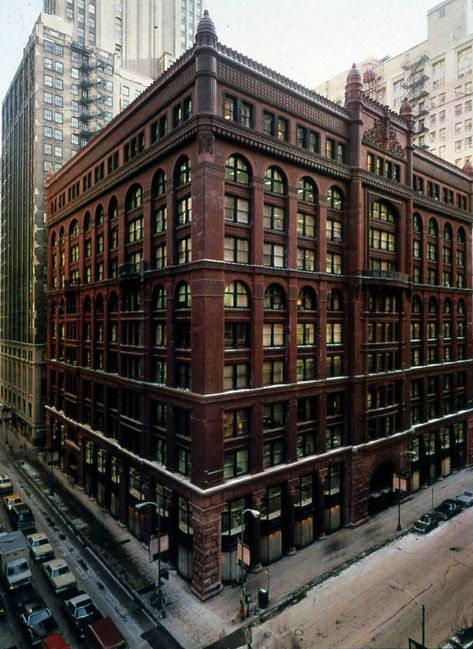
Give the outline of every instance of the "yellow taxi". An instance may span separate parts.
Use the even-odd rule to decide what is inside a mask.
[[[18,494],[14,493],[4,497],[3,500],[5,508],[9,511],[11,510],[13,506],[24,502],[23,501],[22,497]]]

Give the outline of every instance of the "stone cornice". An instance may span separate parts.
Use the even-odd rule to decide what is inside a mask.
[[[275,139],[258,132],[220,118],[215,117],[211,128],[215,134],[224,139],[237,142],[247,147],[267,154],[271,157],[290,162],[340,179],[349,180],[352,174],[349,167],[315,153],[311,153],[293,145]]]

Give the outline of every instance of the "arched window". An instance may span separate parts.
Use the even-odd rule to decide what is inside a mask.
[[[287,190],[287,185],[286,180],[282,172],[276,167],[272,166],[267,169],[264,177],[265,191],[268,192],[281,195],[285,195]]]
[[[78,237],[79,233],[79,226],[77,220],[73,220],[70,225],[69,232],[69,238],[74,238]]]
[[[250,172],[249,165],[243,157],[239,155],[230,155],[226,162],[225,169],[225,180],[228,181],[248,185],[250,181]]]
[[[118,202],[116,198],[117,197],[112,197],[109,203],[108,213],[110,221],[118,217]]]
[[[166,191],[166,178],[164,170],[158,170],[154,176],[152,184],[152,195],[153,199],[160,197],[165,195]]]
[[[331,289],[327,296],[327,311],[343,311],[343,297],[341,292],[337,289]]]
[[[95,313],[98,314],[103,314],[104,310],[104,305],[103,296],[100,294],[96,296],[95,303]]]
[[[95,218],[95,222],[96,226],[98,226],[103,225],[104,221],[104,210],[103,205],[99,204],[96,209]]]
[[[187,309],[191,307],[191,288],[187,282],[182,282],[177,286],[176,293],[176,309]]]
[[[83,220],[84,226],[84,231],[89,231],[91,226],[91,217],[89,212],[87,211],[84,216],[84,222]]]
[[[315,204],[317,197],[317,190],[315,182],[309,177],[304,177],[299,181],[298,192],[298,200],[308,203]]]
[[[452,240],[452,228],[450,224],[448,222],[444,227],[444,239],[449,241]]]
[[[327,196],[327,204],[329,208],[335,210],[339,211],[343,209],[344,203],[344,199],[343,194],[339,188],[334,186],[328,189]]]
[[[91,312],[91,300],[90,296],[85,296],[83,302],[83,312],[86,314],[90,314]]]
[[[423,232],[422,231],[422,219],[420,215],[421,214],[415,213],[413,216],[413,231],[419,233]]]
[[[154,288],[153,293],[153,310],[164,310],[166,307],[166,290],[163,286],[159,285]]]
[[[460,299],[458,302],[457,310],[458,314],[464,315],[466,312],[464,299]]]
[[[52,249],[53,248],[56,246],[57,241],[57,237],[55,232],[53,232],[51,237],[51,241],[50,245]]]
[[[310,287],[303,287],[299,293],[297,301],[298,310],[309,311],[315,311],[317,307],[317,303],[316,296],[314,289]]]
[[[249,308],[249,289],[244,283],[237,281],[235,282],[231,282],[226,286],[224,296],[224,306],[227,308]]]
[[[457,236],[457,242],[461,244],[464,244],[466,240],[465,231],[462,226],[458,229]]]
[[[264,296],[264,308],[274,310],[283,310],[285,307],[285,293],[282,287],[277,284],[271,284],[266,290]]]
[[[422,312],[422,303],[421,299],[417,296],[414,296],[414,297],[412,301],[412,313],[419,314],[423,313]]]
[[[444,314],[450,314],[453,312],[453,308],[452,301],[448,298],[446,298],[444,302]]]
[[[131,211],[142,207],[143,203],[143,190],[140,184],[135,184],[129,189],[126,195],[125,203],[125,207],[126,211]]]
[[[429,309],[429,314],[437,314],[438,312],[438,303],[436,299],[437,298],[431,297],[429,300],[429,304],[428,311]]]
[[[60,228],[59,237],[59,241],[60,245],[63,245],[65,241],[65,232],[63,227]]]
[[[437,237],[438,235],[438,226],[436,221],[434,218],[430,218],[429,223],[428,230],[429,236]]]
[[[174,175],[176,187],[180,187],[191,182],[191,167],[189,159],[185,156],[184,156],[178,160],[175,169],[175,175]]]

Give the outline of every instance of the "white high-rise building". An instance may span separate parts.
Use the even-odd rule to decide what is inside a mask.
[[[0,401],[3,419],[10,419],[17,428],[34,443],[41,444],[44,436],[45,345],[46,320],[45,305],[45,277],[44,180],[46,175],[56,171],[118,113],[129,105],[148,85],[193,44],[195,28],[202,14],[201,0],[44,0],[43,10],[35,24],[18,69],[2,104],[2,171],[0,236]],[[92,170],[95,181],[106,175],[107,169]],[[71,336],[73,327],[70,331],[56,332],[66,340]]]
[[[473,160],[473,6],[470,0],[445,0],[427,11],[428,35],[426,40],[399,54],[378,59],[370,58],[357,64],[362,73],[365,93],[373,99],[398,111],[405,96],[409,99],[413,107],[417,124],[417,144],[460,167],[468,160]],[[343,102],[347,70],[317,86],[314,90],[334,101]]]

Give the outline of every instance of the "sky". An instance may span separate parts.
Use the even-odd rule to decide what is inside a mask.
[[[371,56],[379,58],[400,53],[425,39],[427,35],[427,10],[439,3],[434,0],[203,0],[203,6],[208,9],[215,24],[220,42],[310,88],[349,68],[354,61],[360,61]],[[21,59],[23,50],[42,6],[42,0],[0,0],[0,101],[2,101]]]

